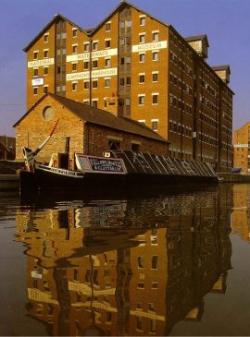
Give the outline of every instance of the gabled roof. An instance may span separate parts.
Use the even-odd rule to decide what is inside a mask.
[[[60,20],[63,20],[78,28],[81,32],[84,32],[87,36],[88,32],[76,24],[75,23],[64,16],[60,14],[56,14],[48,23],[31,41],[24,49],[22,50],[26,52],[40,37],[42,35],[55,23]]]
[[[201,40],[205,40],[207,46],[209,47],[209,45],[208,38],[206,34],[201,34],[203,35],[198,35],[190,36],[183,38],[188,42],[198,41]]]
[[[125,0],[123,1],[121,1],[118,6],[116,6],[110,14],[96,26],[96,28],[92,30],[91,35],[93,34],[107,21],[118,11],[126,7],[131,7],[141,12],[147,16],[157,21],[161,24],[166,26],[169,27],[169,26],[167,23],[160,20],[154,17],[150,14],[148,13],[144,10],[129,2]]]
[[[169,143],[165,139],[146,126],[139,123],[140,122],[123,117],[117,117],[110,113],[104,110],[99,109],[86,104],[75,101],[52,93],[49,93],[42,96],[14,125],[15,128],[26,116],[32,110],[43,100],[48,96],[52,97],[68,109],[73,113],[77,115],[81,120],[89,123],[106,127],[112,129],[120,131],[124,131],[128,133],[141,136],[147,138],[153,139],[160,142]]]
[[[78,28],[80,31],[85,33],[86,35],[91,36],[111,17],[119,10],[128,6],[132,7],[137,10],[152,18],[162,24],[166,26],[170,26],[168,24],[154,17],[148,13],[134,5],[126,1],[122,1],[110,14],[95,27],[93,28],[83,28],[73,22],[61,14],[58,14],[53,17],[49,22],[32,40],[32,41],[22,50],[26,52],[40,37],[42,35],[49,29],[51,25],[61,19],[66,21],[72,25]]]

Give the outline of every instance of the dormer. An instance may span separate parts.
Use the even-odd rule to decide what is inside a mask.
[[[198,36],[194,36],[186,37],[185,39],[189,44],[197,53],[199,56],[205,59],[208,57],[208,49],[209,45],[207,35],[196,35]]]
[[[231,72],[230,67],[229,65],[221,65],[219,66],[213,66],[212,68],[215,72],[224,82],[228,84],[230,81],[230,76]]]

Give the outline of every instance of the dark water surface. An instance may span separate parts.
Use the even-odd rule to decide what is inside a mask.
[[[0,335],[23,335],[27,336],[50,335],[126,335],[130,336],[185,335],[250,335],[250,185],[224,185],[214,189],[146,198],[115,200],[78,200],[50,202],[45,200],[34,203],[21,202],[17,196],[4,194],[0,196]]]

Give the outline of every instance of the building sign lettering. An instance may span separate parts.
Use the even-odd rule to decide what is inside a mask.
[[[48,58],[44,59],[31,61],[28,62],[28,68],[32,68],[36,67],[45,66],[53,65],[54,63],[54,58]]]
[[[106,77],[115,76],[117,75],[117,68],[111,68],[107,69],[95,70],[91,72],[91,77],[94,78]],[[80,80],[85,79],[89,79],[90,77],[90,72],[88,71],[84,71],[86,72],[71,73],[66,75],[66,80],[69,81]]]
[[[167,40],[163,41],[162,41],[150,43],[146,43],[137,45],[133,45],[132,48],[132,52],[143,52],[156,50],[163,49],[167,48]]]
[[[113,48],[113,49],[102,50],[98,51],[93,51],[91,56],[93,60],[95,58],[114,56],[117,55],[117,48]],[[69,62],[73,62],[82,60],[84,61],[88,61],[90,58],[90,53],[88,52],[84,53],[78,54],[72,54],[67,56],[66,61]]]

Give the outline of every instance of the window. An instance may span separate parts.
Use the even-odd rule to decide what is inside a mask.
[[[107,32],[111,30],[111,22],[109,21],[110,22],[106,22],[105,27],[105,31]]]
[[[140,16],[139,20],[140,24],[140,26],[145,26],[146,21],[146,17],[144,16]]]
[[[106,312],[106,322],[109,323],[112,321],[112,313],[110,312]]]
[[[72,91],[76,91],[77,89],[77,82],[73,82],[72,85]]]
[[[143,33],[139,35],[139,43],[145,43],[145,33]]]
[[[139,56],[139,61],[140,63],[144,63],[145,61],[145,53],[140,53]]]
[[[126,85],[129,86],[131,85],[131,77],[127,77],[126,80]]]
[[[144,260],[143,256],[139,256],[137,259],[138,268],[144,268]]]
[[[94,68],[98,67],[98,60],[93,60],[92,64],[93,68]]]
[[[159,52],[152,52],[152,60],[154,61],[158,61],[159,59]]]
[[[139,74],[139,83],[144,83],[145,81],[145,74]]]
[[[157,120],[151,120],[152,126],[152,130],[154,131],[158,131],[158,125],[159,121]]]
[[[158,104],[158,98],[159,94],[158,93],[156,94],[152,94],[152,104]]]
[[[34,60],[38,59],[38,51],[34,51],[33,54],[33,58]]]
[[[108,146],[110,150],[119,150],[120,148],[120,141],[114,140],[112,139],[108,141]]]
[[[45,36],[43,38],[45,43],[48,43],[49,38],[49,34],[47,33],[43,35]]]
[[[106,58],[105,61],[105,67],[111,67],[111,59],[110,58]]]
[[[137,287],[138,288],[143,289],[144,287],[144,282],[138,282]]]
[[[88,69],[89,67],[89,62],[84,62],[84,69]]]
[[[97,41],[93,41],[92,48],[93,50],[97,50],[98,48],[98,42]]]
[[[104,86],[105,88],[109,88],[111,85],[111,79],[109,78],[105,78],[104,81]]]
[[[94,88],[98,88],[98,80],[93,80],[92,83],[92,87]]]
[[[125,58],[126,63],[125,61],[126,64],[131,64],[131,57],[127,56]]]
[[[61,86],[56,86],[56,92],[60,92],[61,90]]]
[[[43,92],[47,94],[48,92],[48,86],[47,85],[43,87]]]
[[[151,318],[150,323],[150,331],[151,333],[155,333],[156,331],[156,320],[152,320]]]
[[[131,148],[131,150],[135,152],[139,152],[140,148],[140,145],[136,143],[132,143]]]
[[[89,81],[84,81],[84,89],[89,89]]]
[[[146,123],[146,121],[144,120],[138,120],[139,123],[145,125]]]
[[[152,263],[151,268],[153,269],[157,269],[158,261],[158,256],[153,256],[152,259]]]
[[[105,39],[105,48],[110,48],[111,46],[111,39],[107,39],[106,41]]]
[[[138,316],[136,318],[136,329],[138,330],[142,330],[143,328],[143,326],[142,321],[143,323],[142,317]]]
[[[126,106],[130,106],[130,98],[125,98],[125,104]]]
[[[148,306],[148,310],[151,311],[155,312],[155,307],[153,303],[149,303]]]
[[[33,71],[33,76],[38,76],[38,68],[34,68]]]
[[[98,100],[97,99],[93,99],[92,102],[92,106],[96,108],[98,107]]]
[[[39,88],[35,87],[33,89],[33,94],[36,95],[38,94],[38,89]]]
[[[159,32],[153,32],[152,34],[152,38],[153,42],[158,42],[159,40]]]
[[[78,28],[73,28],[72,31],[72,35],[73,37],[77,37],[78,30],[76,29]]]
[[[143,307],[142,303],[137,303],[136,306],[137,311],[138,310],[142,310],[143,308]]]
[[[152,75],[152,82],[158,82],[158,72],[153,72]]]
[[[138,104],[140,105],[144,105],[145,103],[145,95],[139,95],[138,98]]]
[[[125,61],[125,58],[123,57],[121,57],[120,64],[123,65],[124,65]]]
[[[77,52],[77,45],[72,45],[72,53],[76,54]]]
[[[125,79],[124,78],[120,78],[120,85],[123,86],[125,85]]]
[[[90,42],[84,42],[84,51],[87,52],[89,51],[90,44],[88,43]]]
[[[77,63],[72,63],[72,71],[77,71]]]
[[[48,58],[48,50],[44,50],[44,58]]]
[[[152,289],[158,289],[158,282],[152,282]]]

